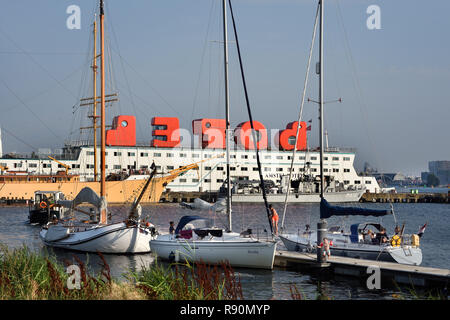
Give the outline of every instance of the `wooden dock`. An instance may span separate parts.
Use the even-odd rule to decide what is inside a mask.
[[[378,202],[385,203],[389,202],[398,203],[449,203],[449,195],[444,193],[421,193],[417,194],[407,193],[371,193],[367,192],[361,197],[360,202],[371,202],[375,203]],[[181,192],[165,191],[161,197],[161,202],[172,202],[176,203],[183,202],[193,202],[195,198],[200,198],[209,202],[215,202],[218,197],[218,192]]]
[[[318,264],[316,253],[309,253],[286,251],[280,251],[276,252],[274,266],[286,268],[295,267],[299,268],[304,267],[311,269],[320,269],[333,274],[357,277],[361,279],[368,279],[372,274],[372,272],[368,272],[368,268],[378,268],[380,271],[380,275],[383,281],[387,281],[393,284],[403,284],[424,287],[448,287],[450,280],[450,270],[436,268],[406,265],[388,262],[358,259],[338,256],[331,256],[327,262],[323,264]]]
[[[218,196],[217,192],[180,192],[168,191],[164,191],[160,198],[160,202],[179,203],[184,202],[189,203],[193,202],[196,197],[209,202],[213,202],[217,201]]]
[[[441,193],[414,193],[416,194],[408,193],[371,193],[367,192],[363,194],[359,202],[379,202],[383,203],[387,202],[400,203],[449,203],[449,194]]]

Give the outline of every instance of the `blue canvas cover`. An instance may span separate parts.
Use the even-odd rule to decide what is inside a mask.
[[[357,243],[358,241],[358,228],[359,224],[352,224],[350,228],[351,232],[350,239],[352,243]]]
[[[206,227],[209,223],[210,219],[204,217],[196,216],[183,216],[180,220],[176,228],[175,233],[175,234],[179,234],[180,231],[190,222],[196,220],[202,220]]]
[[[378,216],[376,217],[392,214],[392,210],[368,209],[370,208],[347,207],[333,206],[328,203],[323,197],[320,204],[320,219],[326,219],[332,216],[346,216],[350,215],[373,216]]]

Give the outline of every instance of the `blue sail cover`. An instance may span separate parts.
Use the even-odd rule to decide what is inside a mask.
[[[370,208],[346,207],[332,206],[322,197],[320,205],[320,219],[326,219],[332,216],[346,216],[350,215],[373,216],[382,216],[392,214],[392,210],[368,209]]]
[[[196,216],[183,216],[180,220],[176,228],[175,233],[176,234],[177,234],[190,222],[195,220],[199,220],[202,221],[205,227],[209,225],[210,219],[204,217]]]

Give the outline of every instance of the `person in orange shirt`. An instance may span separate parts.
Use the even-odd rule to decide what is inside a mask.
[[[330,247],[333,246],[333,242],[327,238],[325,238],[327,237],[323,238],[323,242],[317,247],[322,248],[323,246],[323,256],[329,258],[331,256]]]
[[[275,233],[275,235],[278,235],[278,223],[279,217],[276,211],[270,203],[269,207],[271,214],[272,225],[274,229]]]

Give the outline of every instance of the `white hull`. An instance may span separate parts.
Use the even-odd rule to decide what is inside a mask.
[[[187,260],[191,262],[203,262],[212,264],[216,264],[226,260],[234,267],[244,267],[253,268],[272,269],[273,265],[276,248],[276,241],[261,241],[256,239],[240,237],[238,233],[224,233],[222,237],[200,240],[202,239],[195,240],[177,239],[171,235],[159,235],[156,239],[151,241],[150,245],[152,252],[156,253],[158,257],[167,260],[175,259],[181,261]]]
[[[357,190],[355,191],[333,192],[325,193],[324,196],[327,201],[331,203],[336,203],[359,202],[365,190]],[[321,199],[319,193],[301,193],[297,194],[290,194],[288,197],[288,203],[320,203]],[[263,202],[262,194],[232,194],[232,203],[244,203]],[[266,194],[268,203],[284,203],[286,198],[286,194],[270,194]]]
[[[150,241],[153,237],[150,230],[135,226],[127,227],[125,223],[121,222],[104,226],[97,226],[81,231],[71,229],[67,236],[61,239],[53,241],[49,241],[47,236],[48,230],[44,228],[40,231],[40,237],[47,246],[86,252],[117,253],[117,254],[136,253],[143,253],[150,252]]]
[[[420,248],[411,246],[407,246],[393,247],[389,245],[373,245],[362,243],[348,243],[338,240],[339,237],[334,238],[330,234],[326,236],[333,240],[333,245],[330,249],[332,255],[371,260],[381,261],[396,262],[401,264],[414,265],[420,265],[422,261],[422,253]],[[291,234],[289,235],[283,235],[279,237],[286,247],[288,251],[315,252],[317,242],[314,238],[318,235],[312,232],[310,237],[305,237]]]

